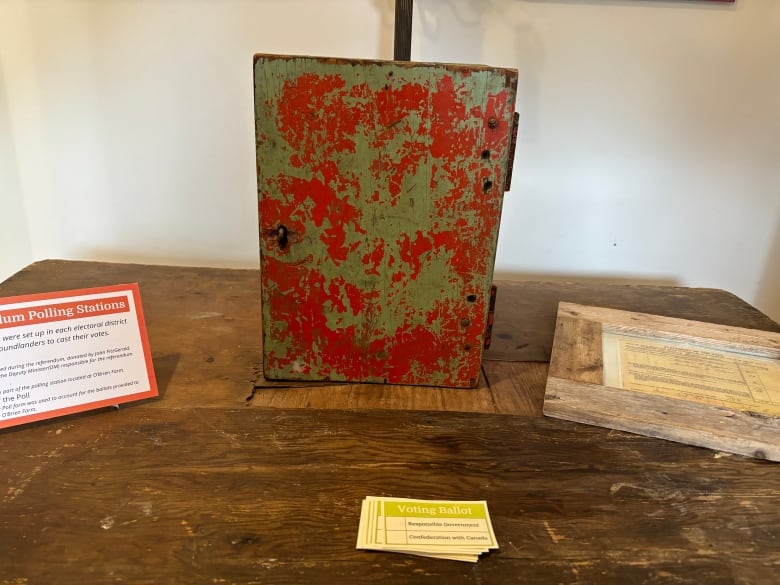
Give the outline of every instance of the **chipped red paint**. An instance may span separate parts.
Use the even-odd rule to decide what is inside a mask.
[[[263,306],[264,370],[269,378],[327,379],[473,387],[479,376],[489,293],[501,207],[516,81],[516,72],[476,67],[258,56],[255,63],[259,211]],[[277,237],[282,225],[287,236],[284,246]]]
[[[384,257],[385,247],[384,240],[377,238],[371,244],[372,249],[363,256],[363,264],[367,267],[365,271],[367,275],[373,275],[380,276],[379,268],[380,264]]]

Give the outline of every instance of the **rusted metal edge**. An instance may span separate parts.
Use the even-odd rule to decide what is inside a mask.
[[[507,167],[505,175],[505,183],[504,190],[505,192],[510,190],[516,149],[519,123],[519,113],[515,111],[513,114],[513,123],[511,133],[509,150],[507,160]]]
[[[490,288],[487,321],[485,330],[484,349],[489,349],[492,338],[492,332],[496,302],[497,292],[497,286],[493,283]]]

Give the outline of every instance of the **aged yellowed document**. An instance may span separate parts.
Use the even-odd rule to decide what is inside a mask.
[[[694,343],[655,339],[605,331],[602,335],[604,366],[604,385],[652,394],[775,416],[780,416],[780,360],[717,349]]]

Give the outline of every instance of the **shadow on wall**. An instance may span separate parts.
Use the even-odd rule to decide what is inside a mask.
[[[680,280],[674,277],[661,275],[653,277],[649,277],[645,275],[633,277],[625,275],[587,275],[548,273],[536,273],[495,270],[494,280],[498,281],[502,280],[520,282],[544,282],[590,284],[638,285],[665,286],[681,286]]]
[[[780,322],[780,217],[779,215],[777,223],[773,242],[769,249],[765,265],[764,273],[761,279],[756,297],[756,304],[758,308],[764,312],[775,321]]]
[[[188,257],[173,253],[168,255],[162,254],[152,254],[132,251],[128,251],[122,248],[111,248],[96,247],[88,248],[86,254],[81,258],[65,258],[69,260],[82,259],[86,258],[90,261],[126,264],[137,264],[161,266],[200,267],[252,270],[259,269],[259,247],[255,245],[255,250],[258,255],[254,265],[248,266],[246,260],[228,259],[224,261],[217,259],[208,259],[195,255]]]

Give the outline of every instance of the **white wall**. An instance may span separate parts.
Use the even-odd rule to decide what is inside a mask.
[[[23,265],[33,260],[26,206],[20,176],[20,158],[17,154],[17,143],[21,141],[17,136],[16,127],[24,117],[22,112],[11,110],[8,93],[15,90],[9,88],[9,79],[21,80],[26,71],[35,72],[23,66],[23,57],[10,64],[15,68],[9,68],[4,58],[4,50],[12,44],[20,49],[27,35],[10,25],[9,10],[4,13],[0,7],[0,280],[10,275]],[[23,160],[30,160],[26,155]]]
[[[416,0],[412,58],[516,66],[521,74],[518,106],[522,121],[512,192],[507,195],[497,265],[498,273],[515,277],[598,278],[725,288],[780,319],[780,1],[738,0],[736,4],[650,0]],[[251,57],[254,52],[293,53],[372,58],[392,57],[393,0],[36,0],[4,0],[0,5],[0,278],[32,260],[49,257],[246,267],[257,266]]]
[[[0,280],[9,275],[19,268],[33,259],[30,243],[26,214],[21,196],[22,191],[19,178],[17,158],[12,137],[10,114],[6,107],[5,88],[2,77],[0,77],[0,192],[3,196],[0,200]]]

